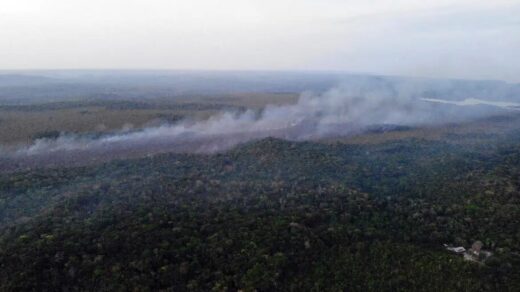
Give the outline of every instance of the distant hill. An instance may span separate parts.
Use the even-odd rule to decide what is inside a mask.
[[[217,95],[248,92],[281,93],[298,93],[309,91],[320,93],[339,86],[356,91],[364,92],[368,91],[372,94],[384,94],[388,96],[400,96],[416,98],[434,98],[450,100],[462,100],[470,98],[497,101],[520,101],[520,84],[512,84],[501,81],[483,80],[485,81],[416,78],[393,76],[384,76],[330,72],[279,72],[231,71],[227,72],[209,71],[138,71],[110,70],[104,71],[76,70],[74,71],[42,71],[0,72],[0,102],[14,101],[19,102],[44,102],[48,100],[70,100],[98,98],[159,98],[192,95]]]
[[[0,74],[0,87],[21,86],[31,86],[38,85],[51,84],[59,82],[60,80],[53,78],[42,76],[34,75],[12,74]]]

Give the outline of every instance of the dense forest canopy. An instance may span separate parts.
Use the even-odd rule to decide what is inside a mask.
[[[382,143],[352,144],[339,141],[326,143],[285,141],[271,138],[249,143],[227,152],[213,155],[165,154],[139,159],[115,161],[96,166],[41,169],[5,174],[0,177],[0,266],[0,283],[3,290],[61,289],[116,290],[283,290],[365,290],[515,291],[520,287],[520,234],[518,230],[520,214],[519,196],[520,132],[512,129],[499,133],[448,134],[436,141],[414,138],[393,140]],[[492,256],[480,263],[469,262],[445,250],[443,243],[469,247],[476,241],[482,241],[483,248],[492,252]]]

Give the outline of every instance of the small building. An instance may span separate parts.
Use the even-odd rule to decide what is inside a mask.
[[[475,241],[472,246],[467,250],[463,247],[454,247],[450,245],[444,244],[444,246],[447,250],[457,254],[459,255],[463,255],[464,259],[470,261],[483,264],[485,260],[489,258],[492,254],[492,252],[484,250],[482,250],[483,244],[481,241]]]
[[[475,241],[472,246],[470,250],[474,255],[478,257],[480,254],[483,244],[481,241]]]
[[[465,248],[461,246],[462,247],[456,247],[450,246],[446,244],[444,244],[445,248],[449,251],[453,252],[457,254],[462,254],[466,252],[466,250]]]

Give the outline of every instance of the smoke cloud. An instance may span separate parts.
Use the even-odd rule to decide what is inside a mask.
[[[224,112],[203,121],[182,121],[178,123],[146,128],[135,132],[122,131],[118,133],[93,137],[66,134],[54,139],[38,139],[31,145],[27,145],[20,148],[2,151],[4,156],[17,157],[32,157],[48,155],[62,155],[66,153],[111,153],[124,152],[145,154],[161,152],[214,152],[228,149],[240,143],[267,137],[275,137],[293,140],[308,140],[339,136],[346,136],[362,132],[370,127],[394,125],[411,127],[463,121],[495,113],[501,108],[513,108],[519,105],[514,103],[472,102],[466,104],[462,102],[448,102],[438,99],[429,99],[425,97],[425,90],[410,82],[397,82],[390,85],[384,82],[375,82],[370,78],[338,86],[321,94],[303,93],[296,104],[279,106],[269,105],[260,111],[248,110],[241,112]]]

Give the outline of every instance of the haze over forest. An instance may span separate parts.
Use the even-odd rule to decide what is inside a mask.
[[[520,2],[516,0],[441,0],[437,1],[387,0],[222,0],[3,0],[0,6],[0,291],[520,291]]]

